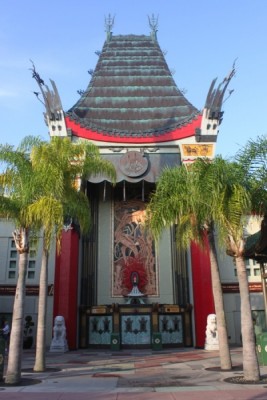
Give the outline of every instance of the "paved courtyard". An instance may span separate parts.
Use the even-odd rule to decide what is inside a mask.
[[[64,353],[47,353],[47,370],[43,373],[33,373],[33,367],[35,354],[33,350],[24,350],[23,357],[22,382],[20,386],[7,386],[0,382],[0,399],[17,400],[31,399],[44,400],[83,400],[87,399],[106,400],[148,400],[152,399],[173,400],[210,400],[267,400],[267,380],[258,385],[248,384],[237,384],[225,382],[225,378],[242,376],[242,348],[232,348],[231,353],[234,369],[227,372],[221,372],[218,351],[208,351],[190,348],[184,349],[155,351],[149,350],[126,350],[117,352],[94,350],[81,350]],[[267,365],[261,368],[261,376],[267,376]]]

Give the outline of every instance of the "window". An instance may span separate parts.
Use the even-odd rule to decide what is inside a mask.
[[[260,276],[260,269],[258,268],[254,268],[254,276]]]
[[[12,269],[16,269],[17,263],[18,262],[14,260],[10,260],[9,263],[9,268]]]
[[[8,267],[7,275],[8,279],[16,280],[17,276],[18,258],[19,256],[16,247],[14,239],[9,238],[9,242]],[[34,239],[30,241],[29,258],[27,269],[27,278],[31,280],[35,278],[36,267],[37,245],[37,241],[38,240]]]
[[[8,268],[7,275],[8,279],[12,279],[12,280],[16,279],[17,266],[18,262],[18,253],[16,249],[15,241],[14,240],[10,238],[9,241],[9,245],[8,264]]]
[[[29,257],[31,258],[35,258],[36,256],[36,249],[31,249],[29,253]]]
[[[35,275],[35,271],[28,271],[27,277],[29,278],[27,279],[34,279]]]
[[[35,267],[35,260],[29,260],[28,267],[30,269],[36,268]]]
[[[8,279],[15,279],[16,277],[16,271],[8,271]]]
[[[11,250],[10,253],[10,258],[15,259],[17,258],[17,251],[15,250]]]
[[[30,280],[34,279],[35,277],[36,259],[37,251],[37,241],[34,239],[30,241],[29,258],[27,272],[27,278]]]

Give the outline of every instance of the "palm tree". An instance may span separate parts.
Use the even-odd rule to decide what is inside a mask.
[[[188,169],[184,166],[164,170],[157,185],[156,191],[153,195],[150,203],[148,207],[148,216],[149,226],[157,239],[164,228],[175,223],[177,224],[177,244],[186,249],[192,240],[204,246],[205,232],[209,243],[209,250],[211,269],[212,285],[215,309],[217,317],[217,321],[221,369],[228,370],[232,368],[223,302],[223,296],[218,265],[214,234],[214,228],[215,212],[218,207],[219,194],[217,188],[218,181],[213,179],[208,172],[212,163],[199,160]],[[221,160],[217,159],[218,169],[219,171],[221,166]]]
[[[221,239],[221,245],[226,246],[227,254],[235,258],[235,261],[239,286],[241,306],[241,329],[243,344],[243,371],[245,380],[257,382],[260,378],[260,372],[256,354],[254,329],[252,316],[248,281],[245,263],[244,254],[245,241],[244,228],[246,224],[247,215],[251,213],[253,206],[252,198],[253,194],[248,186],[242,169],[239,164],[226,162],[221,159],[223,168],[220,171],[220,175],[216,174],[216,163],[211,165],[212,179],[214,166],[215,172],[214,178],[218,181],[218,192],[219,196],[217,200],[219,208],[214,217]]]
[[[13,233],[16,248],[19,254],[18,273],[18,277],[14,301],[12,320],[12,328],[10,338],[10,343],[9,356],[5,382],[8,384],[18,384],[21,379],[21,367],[22,347],[23,329],[26,274],[28,261],[29,245],[30,225],[27,220],[26,211],[28,207],[32,202],[36,195],[38,186],[36,177],[27,153],[27,141],[26,138],[16,150],[10,145],[0,145],[0,159],[4,164],[4,169],[0,176],[0,184],[3,189],[0,201],[0,215],[14,220],[16,227]]]
[[[78,222],[82,233],[84,234],[88,233],[90,226],[90,210],[89,199],[82,189],[80,190],[81,183],[92,174],[100,173],[105,175],[115,181],[116,172],[112,164],[102,159],[96,146],[90,143],[72,143],[68,138],[64,139],[56,137],[49,143],[44,143],[40,146],[33,147],[31,153],[31,158],[34,169],[38,172],[38,176],[42,178],[42,184],[43,192],[35,202],[31,204],[28,210],[28,217],[30,223],[43,228],[43,250],[39,289],[38,317],[37,330],[36,353],[34,371],[39,372],[44,371],[46,367],[45,362],[46,326],[48,259],[50,249],[51,241],[54,231],[56,234],[58,251],[60,251],[60,242],[64,219],[70,216],[74,221]]]
[[[216,223],[216,227],[219,237],[219,244],[225,246],[230,254],[235,257],[240,291],[241,307],[241,325],[243,341],[243,362],[244,380],[257,381],[261,378],[255,350],[254,333],[249,294],[249,290],[243,254],[244,246],[244,232],[243,228],[245,217],[251,210],[251,197],[250,192],[244,183],[244,174],[239,165],[227,162],[217,157],[213,162],[206,160],[199,160],[191,166],[190,171],[187,175],[190,179],[186,182],[190,189],[181,187],[179,192],[175,186],[175,175],[168,185],[168,176],[162,175],[159,184],[164,181],[163,185],[168,186],[167,190],[160,194],[160,185],[158,186],[150,207],[150,218],[152,222],[152,228],[157,233],[166,225],[171,225],[175,220],[178,224],[178,234],[180,234],[180,241],[184,244],[192,240],[201,241],[201,228],[208,229],[208,239],[213,230],[213,224]],[[163,209],[157,208],[157,201],[161,196],[161,202],[164,195],[165,202]],[[217,313],[217,290],[213,283],[213,290],[216,313]],[[214,254],[212,244],[209,239],[210,252]],[[220,349],[226,345],[221,343],[221,337],[219,336]],[[212,280],[214,269],[211,258]],[[156,209],[156,217],[152,214]],[[159,221],[159,227],[155,226]]]
[[[238,203],[240,199],[237,193],[233,193],[233,201],[228,210],[224,208],[225,220],[220,222],[220,223],[224,224],[228,233],[227,250],[227,254],[234,257],[235,261],[238,279],[241,305],[241,330],[243,345],[243,371],[245,380],[252,381],[258,381],[260,378],[259,368],[256,355],[254,329],[251,310],[249,287],[244,256],[245,242],[244,230],[243,227],[246,223],[244,215],[241,211],[234,210],[235,216],[230,208],[236,206],[235,202]],[[246,211],[248,215],[250,210]],[[237,217],[235,222],[234,223],[235,217]]]
[[[255,141],[251,140],[237,153],[236,158],[243,173],[243,179],[251,194],[252,208],[253,213],[259,217],[266,216],[267,212],[267,138],[265,134],[257,137]],[[245,244],[242,238],[239,243],[235,242],[231,236],[230,238],[230,247],[228,251],[229,254],[235,257],[239,281],[241,301],[242,300],[241,291],[245,291],[243,308],[249,307],[246,304],[249,300],[245,266],[243,256]],[[242,337],[245,350],[244,351],[246,355],[247,347],[247,340],[251,348],[255,348],[254,339],[251,334],[252,326],[251,328],[252,320],[251,313],[248,313],[246,321],[241,321],[242,333]],[[245,358],[244,365],[244,369],[246,364],[250,363],[250,359]],[[247,339],[243,337],[243,335],[249,336]]]
[[[39,287],[38,312],[36,343],[36,356],[35,360],[34,371],[39,372],[44,371],[46,367],[45,365],[46,331],[47,300],[48,270],[48,261],[52,236],[52,227],[54,227],[57,240],[59,241],[61,233],[58,228],[63,226],[63,207],[57,200],[52,197],[45,198],[45,196],[29,206],[28,213],[29,222],[38,226],[40,229],[43,228],[43,240],[42,259],[40,272]],[[41,219],[42,221],[42,227],[41,224]]]

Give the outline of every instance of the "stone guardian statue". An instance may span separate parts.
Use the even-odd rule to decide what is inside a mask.
[[[56,316],[54,320],[53,335],[52,341],[50,347],[50,352],[67,352],[68,350],[68,346],[66,338],[66,330],[65,321],[63,316]]]
[[[205,345],[205,350],[218,350],[219,348],[218,336],[217,327],[217,319],[215,314],[209,314],[207,318],[206,334]]]

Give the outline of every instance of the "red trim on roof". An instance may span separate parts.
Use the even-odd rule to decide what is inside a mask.
[[[178,140],[195,135],[195,129],[201,126],[202,115],[199,115],[198,117],[187,124],[180,127],[170,132],[165,133],[158,136],[148,137],[132,137],[120,136],[110,135],[99,132],[93,131],[89,129],[82,127],[74,121],[69,118],[70,117],[65,117],[66,127],[72,130],[72,135],[76,136],[90,140],[99,141],[111,142],[118,143],[152,143],[172,141]]]

